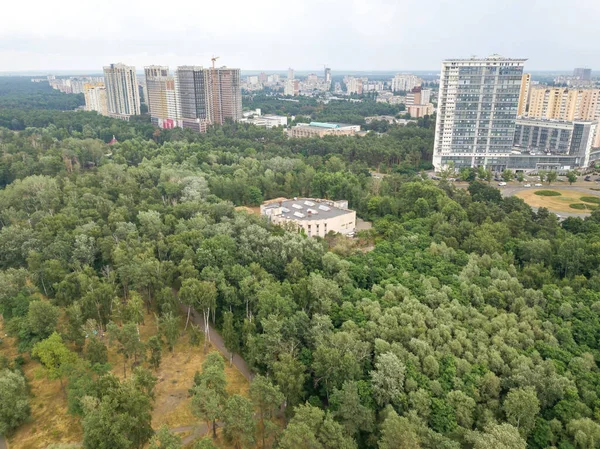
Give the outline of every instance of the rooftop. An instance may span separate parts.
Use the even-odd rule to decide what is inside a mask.
[[[311,220],[322,220],[344,215],[353,212],[348,209],[335,206],[336,201],[322,199],[300,198],[295,199],[284,199],[274,200],[263,206],[265,212],[270,209],[281,209],[281,213],[276,215],[289,219],[306,221]]]

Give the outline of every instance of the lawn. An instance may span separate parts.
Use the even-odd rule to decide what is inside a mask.
[[[569,205],[585,202],[590,202],[592,201],[585,201],[591,197],[596,198],[600,201],[600,196],[593,192],[585,193],[579,191],[563,189],[545,189],[547,190],[556,192],[560,195],[554,196],[541,196],[535,193],[540,189],[529,189],[519,191],[514,195],[522,199],[529,205],[533,207],[545,207],[554,212],[566,212],[583,213],[586,211],[576,210]]]
[[[68,414],[66,399],[60,389],[59,381],[49,381],[43,375],[40,364],[29,359],[28,354],[22,354],[26,361],[23,368],[31,388],[31,403],[32,415],[29,421],[20,427],[9,440],[10,449],[42,449],[52,443],[81,442],[83,437],[79,418]],[[200,423],[190,412],[190,399],[187,391],[192,385],[195,371],[201,370],[201,365],[205,357],[203,346],[195,347],[188,344],[188,335],[179,337],[173,355],[164,347],[161,366],[154,374],[158,379],[155,389],[155,398],[152,423],[155,429],[165,424],[170,428],[192,426]],[[226,363],[226,372],[229,394],[239,393],[247,396],[248,382],[238,370]],[[140,326],[140,334],[144,341],[156,333],[156,323],[153,316],[147,314],[144,324]],[[113,367],[113,373],[119,377],[123,377],[122,358],[116,351],[116,346],[109,349],[109,361]],[[0,348],[0,354],[12,359],[17,355],[15,340],[7,336]],[[3,324],[0,319],[0,335],[4,335]],[[219,439],[219,447],[228,447],[223,442]],[[215,350],[209,346],[208,351]],[[128,366],[127,375],[131,372]]]

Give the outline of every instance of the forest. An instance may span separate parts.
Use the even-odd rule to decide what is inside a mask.
[[[20,367],[27,358],[39,361],[47,378],[59,381],[73,415],[81,417],[84,448],[180,448],[182,442],[166,428],[152,429],[150,422],[156,379],[153,374],[172,347],[191,310],[220,331],[228,351],[244,358],[255,375],[248,394],[227,394],[223,372],[226,359],[210,354],[189,384],[193,415],[235,448],[498,449],[600,448],[600,318],[600,212],[561,221],[542,207],[536,212],[516,197],[503,198],[498,190],[481,180],[473,179],[467,189],[429,180],[421,171],[431,155],[432,131],[415,126],[393,128],[384,135],[287,140],[281,131],[227,123],[204,134],[150,129],[146,123],[117,122],[86,112],[33,111],[23,112],[0,111],[1,186],[0,197],[0,308],[7,333],[17,341],[19,356],[0,358],[0,432],[9,435],[29,418],[31,397]],[[373,222],[373,229],[359,234],[358,239],[373,243],[368,249],[342,237],[313,238],[273,226],[257,215],[236,209],[281,195],[347,199],[360,218]],[[136,329],[149,311],[156,317],[159,333],[142,342]],[[124,377],[108,372],[106,352],[118,347]],[[195,448],[215,447],[211,431]],[[108,146],[107,137],[114,134],[120,142]],[[207,342],[209,335],[198,335],[195,340]],[[387,175],[370,176],[373,169]]]
[[[24,109],[73,110],[85,104],[84,98],[83,94],[76,94],[68,95],[54,89],[46,82],[32,82],[30,77],[18,77],[0,76],[0,110],[13,108]]]
[[[355,102],[341,100],[333,100],[326,104],[318,102],[315,98],[301,97],[290,99],[283,99],[279,97],[260,94],[244,95],[244,105],[252,110],[259,108],[263,114],[271,114],[295,116],[305,116],[314,121],[331,122],[365,125],[364,117],[380,115],[386,115],[395,116],[403,112],[405,108],[404,104],[392,105],[385,103],[378,103],[373,99],[365,98]]]

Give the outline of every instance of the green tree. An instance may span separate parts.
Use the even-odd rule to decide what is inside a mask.
[[[116,326],[113,322],[109,323],[108,331],[110,335],[118,341],[119,345],[118,351],[123,357],[123,374],[126,379],[126,371],[127,361],[133,358],[133,366],[137,365],[138,358],[144,356],[144,343],[141,341],[137,325],[134,323],[126,323],[121,327]]]
[[[508,182],[509,182],[513,179],[514,175],[512,171],[513,170],[505,169],[502,173],[502,177],[503,181]]]
[[[375,364],[375,370],[371,372],[371,378],[373,386],[373,390],[374,396],[378,404],[382,405],[386,405],[397,400],[402,391],[404,382],[405,370],[405,366],[395,354],[388,352],[377,357]]]
[[[468,438],[473,445],[473,449],[487,449],[491,448],[500,449],[526,449],[526,442],[520,435],[517,428],[505,423],[506,424],[491,424],[486,427],[483,432],[473,432]]]
[[[558,176],[558,174],[556,171],[552,170],[553,171],[549,171],[546,176],[546,179],[549,185],[557,180]]]
[[[289,354],[281,354],[278,361],[273,364],[273,374],[276,382],[286,399],[286,406],[294,406],[303,398],[304,394],[303,384],[306,378],[305,369],[304,365]]]
[[[83,448],[88,449],[129,449],[133,448],[142,449],[154,433],[151,426],[151,418],[152,402],[150,396],[137,388],[134,378],[119,384],[118,380],[110,382],[114,386],[101,393],[100,397],[86,397],[84,417],[82,421],[83,433]]]
[[[229,352],[230,356],[229,361],[231,366],[233,359],[234,353],[239,350],[239,342],[238,335],[234,327],[233,318],[233,313],[229,311],[223,313],[223,322],[222,335],[224,342],[225,346]]]
[[[569,171],[566,176],[569,183],[571,185],[575,182],[577,181],[577,173],[573,171]]]
[[[503,405],[503,409],[506,415],[508,422],[519,429],[519,431],[523,437],[527,436],[533,428],[535,424],[535,419],[540,410],[540,404],[535,390],[532,386],[527,388],[515,389],[510,390],[506,397]]]
[[[227,401],[223,415],[223,431],[226,438],[233,443],[235,448],[239,449],[251,447],[254,443],[254,438],[256,427],[253,416],[253,410],[252,403],[245,397],[236,394],[231,396]]]
[[[360,432],[372,432],[375,422],[375,413],[373,409],[362,404],[357,382],[345,382],[341,390],[335,390],[331,397],[331,404],[333,409],[332,416],[342,423],[349,434],[355,436]]]
[[[284,449],[324,449],[328,448],[351,449],[357,449],[356,443],[351,436],[346,434],[343,426],[334,421],[331,415],[316,407],[307,404],[296,407],[294,417],[292,418],[283,432],[279,444],[279,448]]]
[[[214,444],[212,439],[208,437],[201,438],[203,439],[198,440],[194,446],[194,449],[219,449]]]
[[[167,312],[162,315],[159,319],[159,327],[160,335],[164,336],[166,340],[168,346],[171,353],[173,353],[175,345],[179,337],[180,330],[179,329],[179,318],[171,312]]]
[[[44,300],[38,300],[30,303],[27,318],[28,327],[30,332],[40,340],[48,338],[56,329],[59,316],[59,308]]]
[[[151,439],[149,444],[148,449],[182,449],[182,442],[180,437],[170,432],[167,426],[163,425],[154,435]]]
[[[156,370],[160,366],[162,355],[162,344],[160,338],[157,336],[153,336],[148,339],[147,346],[150,352],[150,356],[149,356],[148,360],[151,366]]]
[[[394,410],[390,410],[381,427],[381,437],[378,444],[379,449],[421,449],[421,442],[414,425],[405,417],[400,417]]]
[[[271,381],[265,377],[257,374],[252,380],[250,387],[250,397],[254,405],[258,410],[260,421],[259,429],[263,448],[265,447],[265,419],[270,420],[273,416],[276,410],[281,406],[284,401],[284,396],[277,386],[273,385]]]
[[[576,445],[576,447],[583,449],[594,449],[600,447],[600,425],[589,418],[582,418],[570,421],[567,425],[567,432],[572,435]]]
[[[86,347],[85,356],[86,358],[92,365],[97,364],[104,364],[108,363],[108,351],[106,345],[98,338],[92,335],[88,340]]]
[[[8,435],[29,417],[30,413],[30,407],[27,387],[25,379],[22,374],[5,369],[0,371],[0,435]]]
[[[64,344],[60,335],[55,332],[46,339],[35,344],[32,350],[32,357],[38,358],[44,367],[49,378],[53,380],[58,379],[61,385],[61,389],[64,391],[63,379],[65,376],[70,365],[76,362],[78,356],[68,349]]]

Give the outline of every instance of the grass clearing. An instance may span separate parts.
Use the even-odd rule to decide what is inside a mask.
[[[572,209],[583,210],[588,210],[590,211],[595,210],[599,207],[593,205],[581,203],[573,203],[575,204],[570,204],[570,206]]]
[[[81,442],[83,438],[80,419],[67,413],[67,403],[64,395],[61,391],[59,381],[51,381],[42,375],[40,364],[29,359],[29,354],[22,354],[26,359],[23,369],[31,388],[31,406],[32,412],[30,420],[19,428],[9,440],[10,449],[42,449],[52,443],[71,443]],[[166,347],[163,350],[161,366],[153,374],[158,378],[155,390],[155,399],[152,417],[152,426],[156,429],[165,424],[170,428],[193,426],[200,422],[191,414],[188,392],[193,383],[194,372],[201,370],[201,366],[206,356],[202,345],[195,347],[190,345],[187,334],[182,334],[175,346],[174,353],[170,353]],[[249,384],[242,374],[226,360],[227,391],[231,394],[241,394],[248,397]],[[117,353],[117,346],[107,348],[109,360],[113,368],[112,373],[123,379],[123,367],[122,356]],[[143,341],[156,334],[157,325],[153,315],[146,315],[144,324],[140,325],[140,334]],[[15,338],[3,337],[4,342],[0,346],[0,353],[11,360],[18,355]],[[208,343],[207,353],[216,350]],[[127,368],[127,378],[131,375],[130,364]],[[5,333],[0,321],[0,336]],[[218,447],[229,447],[220,441]],[[181,320],[181,329],[183,333],[184,320]]]
[[[559,193],[559,195],[549,196],[541,196],[536,194],[537,191],[527,190],[523,189],[514,195],[522,199],[529,205],[537,208],[544,207],[554,212],[575,212],[571,205],[582,203],[581,198],[584,194],[580,191],[563,189],[555,189],[551,190]],[[594,198],[600,198],[598,195],[592,194]],[[583,213],[590,211],[590,207],[588,210],[582,210]]]

